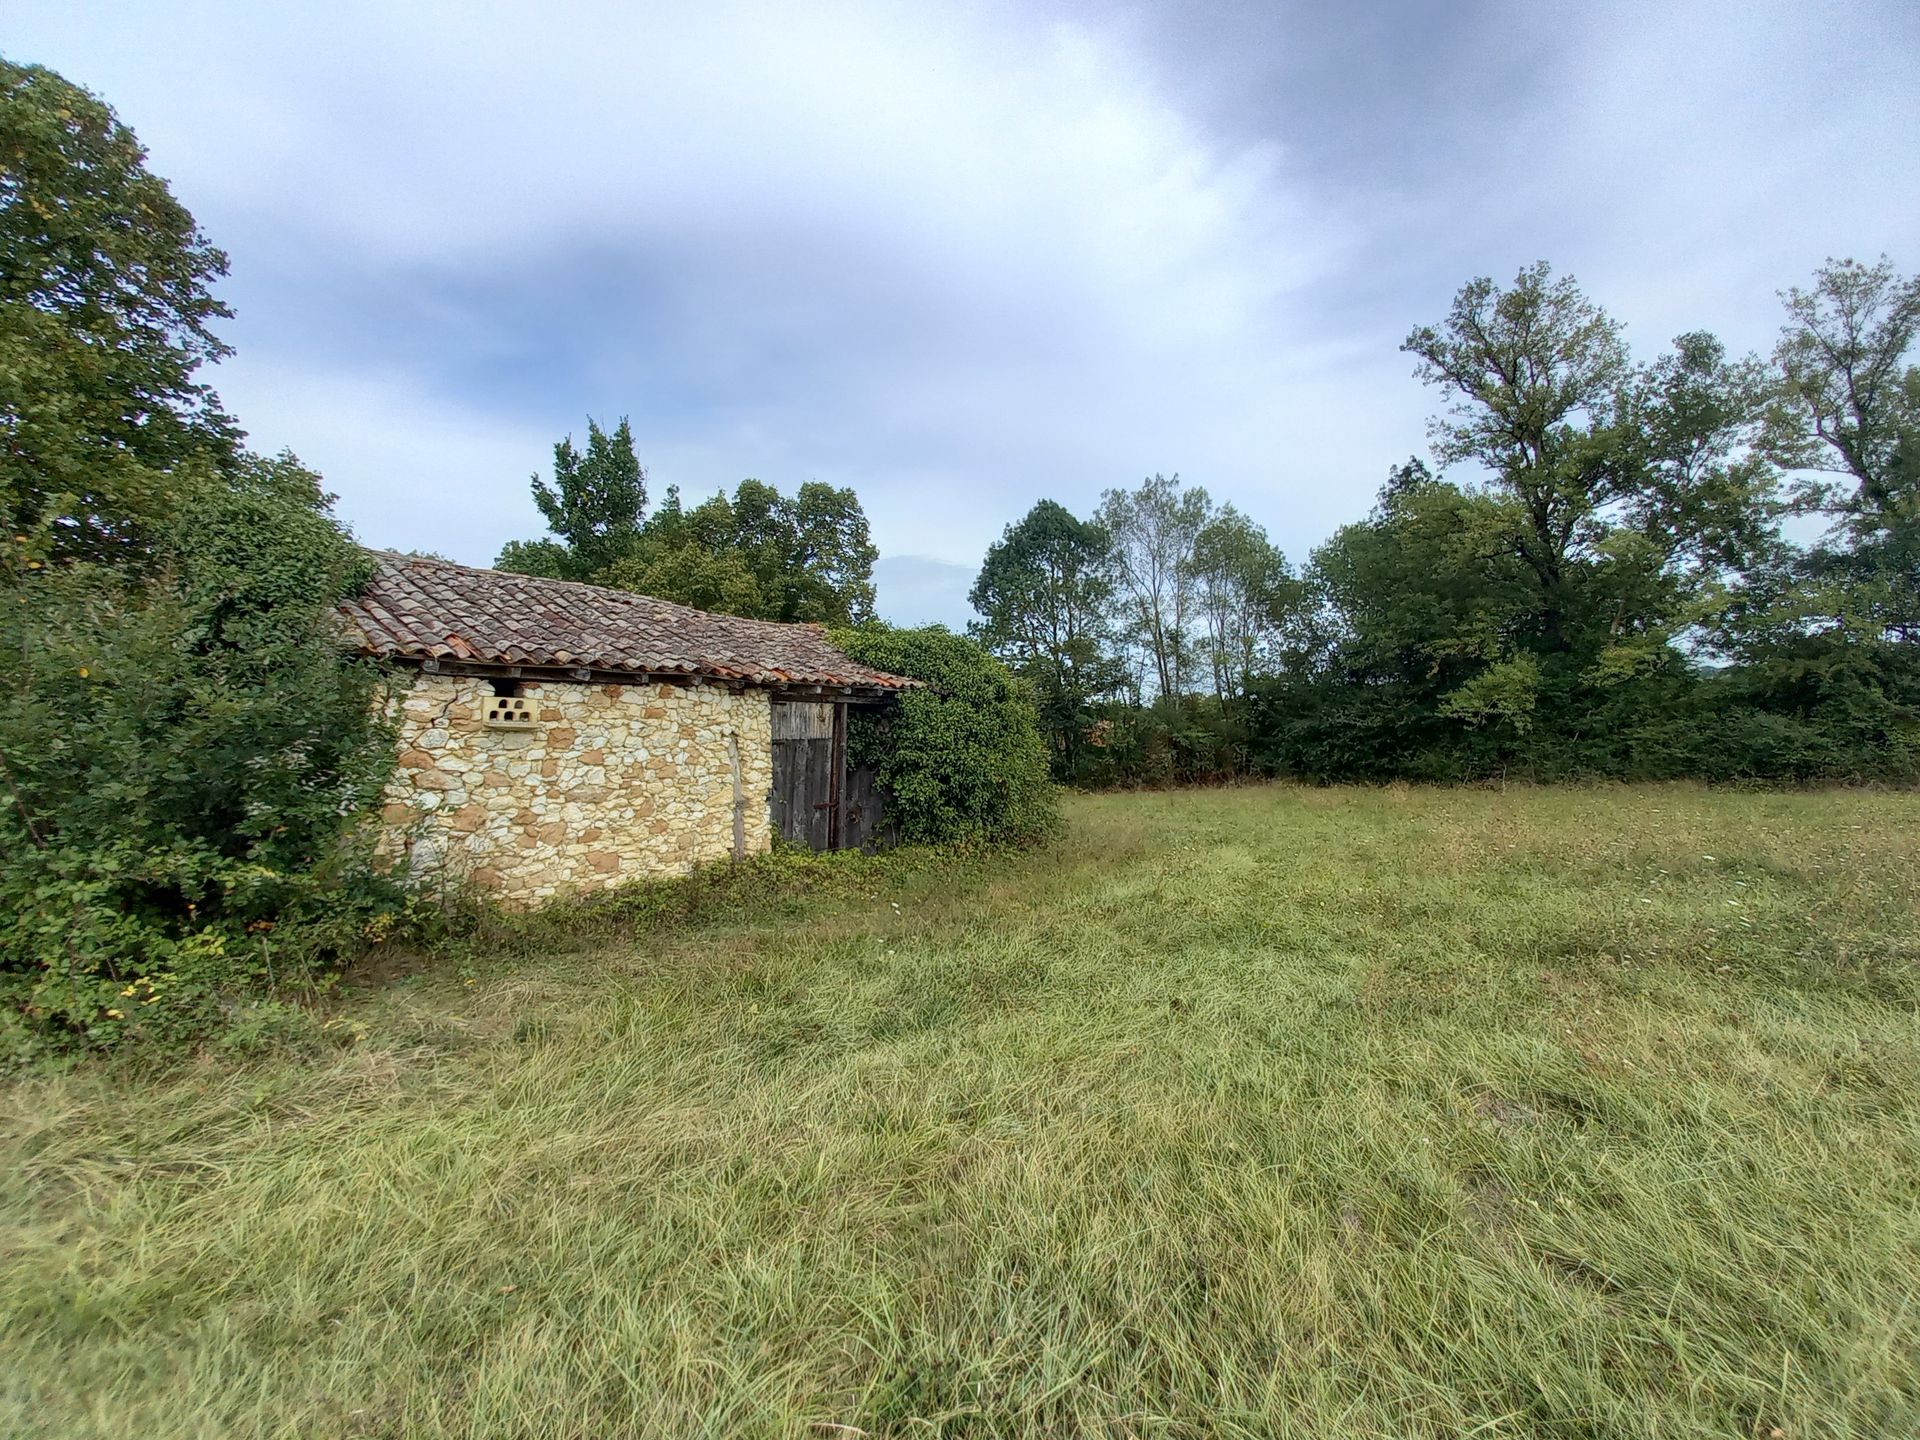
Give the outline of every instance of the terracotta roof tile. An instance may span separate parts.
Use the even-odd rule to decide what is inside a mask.
[[[339,606],[357,648],[368,654],[411,660],[455,660],[475,663],[588,669],[619,674],[685,675],[761,685],[816,685],[900,689],[919,682],[858,665],[828,642],[822,626],[753,620],[707,612],[608,587],[461,566],[435,559],[375,551],[376,573],[362,595]]]

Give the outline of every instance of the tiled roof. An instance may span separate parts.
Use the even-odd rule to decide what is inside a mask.
[[[697,610],[618,589],[461,566],[431,558],[373,551],[377,571],[362,595],[339,606],[358,648],[369,654],[406,659],[576,669],[636,675],[687,675],[766,686],[806,685],[898,689],[918,682],[858,665],[828,642],[821,626],[744,619]]]

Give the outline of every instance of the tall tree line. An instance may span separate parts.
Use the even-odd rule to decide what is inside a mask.
[[[990,547],[969,599],[981,617],[972,633],[1032,684],[1058,778],[1090,784],[1113,780],[1146,761],[1125,759],[1149,729],[1138,718],[1150,714],[1177,719],[1190,732],[1204,712],[1216,719],[1241,705],[1258,677],[1272,669],[1289,616],[1301,601],[1301,584],[1263,530],[1230,505],[1216,505],[1204,490],[1156,473],[1131,489],[1108,490],[1093,517],[1083,521],[1052,500],[1042,500]],[[1245,764],[1242,756],[1223,761],[1228,770]]]
[[[1429,428],[1433,458],[1392,467],[1370,515],[1337,531],[1297,575],[1255,522],[1172,476],[1109,492],[1086,521],[1045,500],[990,548],[972,595],[978,636],[1035,686],[1059,777],[1086,783],[1191,779],[1261,770],[1331,778],[1529,775],[1904,776],[1920,771],[1920,374],[1913,360],[1920,284],[1880,262],[1829,261],[1806,288],[1786,291],[1783,331],[1772,357],[1734,356],[1709,332],[1684,333],[1659,355],[1636,360],[1619,325],[1571,279],[1534,264],[1504,287],[1482,277],[1461,288],[1444,318],[1413,329],[1402,346],[1440,402]]]

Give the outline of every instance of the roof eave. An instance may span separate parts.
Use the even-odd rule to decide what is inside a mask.
[[[749,675],[721,675],[695,670],[631,669],[590,666],[523,664],[387,651],[361,651],[371,657],[399,664],[431,674],[590,684],[702,684],[734,690],[762,689],[784,698],[886,700],[923,683],[899,676],[894,684],[875,680],[797,675],[766,679]]]

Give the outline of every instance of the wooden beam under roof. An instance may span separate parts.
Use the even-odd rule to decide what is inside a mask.
[[[702,684],[729,690],[765,689],[776,699],[832,700],[858,704],[884,703],[900,693],[888,687],[808,681],[758,685],[749,680],[684,672],[607,670],[590,667],[511,664],[431,657],[417,662],[406,657],[387,657],[388,663],[403,667],[416,667],[428,674],[537,682],[543,681],[582,684],[671,684],[683,686]]]

